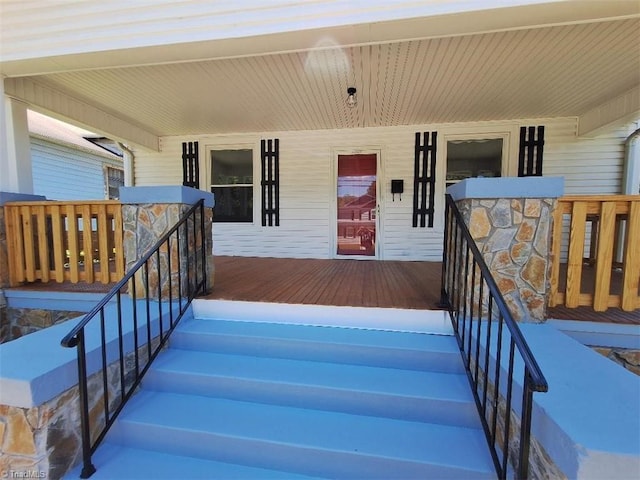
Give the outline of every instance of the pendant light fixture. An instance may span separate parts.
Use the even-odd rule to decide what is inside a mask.
[[[351,108],[355,107],[357,105],[356,88],[354,87],[348,87],[347,89],[347,93],[348,95],[346,101],[347,106]]]

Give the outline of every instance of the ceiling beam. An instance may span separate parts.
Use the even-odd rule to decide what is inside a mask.
[[[104,111],[90,104],[27,78],[8,78],[4,80],[5,95],[25,102],[34,109],[58,118],[64,121],[106,136],[114,140],[142,147],[154,151],[159,151],[159,137],[152,133],[119,117]]]
[[[613,127],[636,120],[640,119],[640,85],[617,97],[593,108],[578,117],[578,136],[583,137],[594,137]]]

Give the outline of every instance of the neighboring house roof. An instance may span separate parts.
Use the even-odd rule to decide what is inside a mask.
[[[100,138],[100,136],[92,132],[47,116],[28,109],[28,122],[30,135],[70,147],[74,149],[79,150],[98,155],[111,159],[121,159],[121,156],[115,154],[106,149],[91,142],[86,138]]]

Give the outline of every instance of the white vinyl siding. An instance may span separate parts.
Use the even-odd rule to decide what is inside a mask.
[[[543,176],[563,176],[565,180],[565,194],[569,195],[594,194],[620,194],[622,187],[623,164],[624,158],[624,142],[629,132],[627,127],[618,128],[595,138],[576,138],[577,120],[573,119],[556,119],[536,124],[542,124],[546,125],[543,170]]]
[[[576,118],[563,118],[439,125],[286,132],[178,137],[163,137],[161,153],[136,152],[135,171],[136,186],[181,184],[182,174],[181,147],[183,141],[199,141],[201,172],[206,168],[206,149],[249,144],[258,149],[262,138],[280,138],[280,227],[262,227],[258,216],[251,224],[214,224],[214,254],[303,258],[331,258],[335,225],[335,176],[334,164],[336,152],[380,150],[381,160],[379,173],[381,222],[378,240],[381,247],[381,260],[440,260],[442,252],[442,223],[444,203],[444,149],[438,149],[434,228],[412,228],[414,150],[415,132],[437,131],[440,143],[448,135],[488,131],[509,134],[507,176],[517,172],[517,144],[520,125],[546,125],[544,175],[566,176],[566,193],[616,193],[620,183],[622,151],[620,132],[594,139],[575,139]],[[390,189],[391,179],[404,179],[404,193],[393,201]],[[255,184],[254,197],[259,203],[260,195],[259,184]]]
[[[33,174],[34,194],[43,195],[50,200],[85,200],[106,199],[105,175],[104,166],[122,169],[122,161],[74,149],[38,138],[31,137],[31,150]]]

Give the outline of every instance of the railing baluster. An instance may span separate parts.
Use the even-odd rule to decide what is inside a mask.
[[[81,211],[83,249],[84,253],[83,259],[84,265],[84,281],[88,283],[94,283],[94,265],[93,261],[94,259],[93,254],[94,246],[93,248],[92,223],[91,206],[88,204],[82,206]]]
[[[66,209],[67,219],[67,244],[69,252],[68,260],[69,264],[69,278],[72,283],[78,283],[79,279],[79,267],[78,263],[79,261],[78,238],[78,219],[76,215],[76,210],[74,204],[69,204]]]
[[[146,317],[147,341],[147,350],[148,356],[147,361],[147,365],[151,362],[152,356],[151,348],[152,348],[151,316],[150,311],[150,303],[149,299],[150,295],[149,286],[149,272],[148,259],[144,265],[144,276],[145,298]]]
[[[26,280],[33,283],[36,279],[35,269],[35,252],[33,227],[32,214],[31,210],[27,205],[22,208],[22,222],[24,257],[24,263]]]
[[[134,355],[136,378],[139,376],[140,367],[139,369],[139,347],[138,324],[135,285],[132,288],[132,300],[133,298],[132,307],[133,335],[134,335]],[[130,283],[135,284],[135,281]]]
[[[190,296],[192,295],[191,282],[191,270],[190,268],[191,264],[189,256],[190,255],[189,240],[189,233],[188,222],[185,226],[185,233],[186,255],[186,264],[187,270],[186,274],[187,288],[188,295]]]
[[[50,271],[48,243],[48,238],[46,224],[46,213],[45,206],[43,205],[35,207],[37,222],[38,249],[39,269],[39,273],[38,278],[44,283],[49,283]]]
[[[178,251],[177,260],[178,282],[178,297],[179,309],[181,315],[183,313],[182,304],[182,277],[181,258],[183,249],[182,248],[180,240],[180,229],[176,229],[176,235],[177,253]]]
[[[207,291],[207,267],[206,263],[207,255],[207,240],[205,237],[205,208],[203,203],[200,208],[200,234],[202,238],[201,243],[201,255],[202,277],[202,291],[203,293]],[[277,163],[276,166],[277,169]]]
[[[65,273],[64,264],[65,246],[64,248],[63,221],[60,206],[56,204],[51,207],[52,229],[54,256],[54,262],[55,278],[56,282],[61,283],[64,281]]]
[[[503,333],[503,326],[504,324],[502,314],[500,314],[498,321],[498,329],[497,340],[496,357],[495,378],[493,396],[494,406],[492,424],[493,445],[495,446],[495,437],[497,433],[497,420],[499,413],[500,384],[501,378],[502,347]]]
[[[192,219],[193,233],[193,240],[194,274],[194,295],[197,294],[197,289],[198,281],[197,283],[198,271],[198,265],[197,244],[197,238],[196,223],[195,211]]]
[[[110,280],[109,251],[108,232],[108,223],[106,205],[100,204],[98,206],[97,225],[98,229],[99,249],[100,271],[100,276],[102,284],[108,284]]]
[[[473,333],[474,319],[472,316],[469,320],[468,331],[468,336],[467,341],[468,345],[466,349],[467,353],[466,363],[469,369],[471,366],[471,356],[472,348],[471,348]],[[481,315],[481,310],[477,319],[477,323],[480,323]],[[482,275],[480,281],[482,284]],[[479,298],[479,302],[481,302],[481,298]]]
[[[510,340],[509,359],[509,370],[507,380],[507,394],[505,408],[505,415],[504,438],[503,451],[502,472],[504,477],[506,478],[509,453],[510,424],[511,416],[511,405],[513,385],[514,356],[515,348],[515,343],[512,336]]]
[[[476,384],[478,383],[480,351],[481,330],[482,324],[482,317],[484,301],[484,296],[483,287],[484,283],[483,280],[480,284],[479,301],[480,314],[479,315],[477,325],[476,341],[475,352],[475,380]]]
[[[121,307],[121,295],[119,291],[118,291],[116,296],[117,300],[117,314],[118,336],[119,359],[120,365],[120,384],[121,402],[125,401],[124,400],[125,394],[125,367],[123,337],[122,312]]]
[[[441,287],[439,307],[444,308],[449,307],[447,296],[448,286],[449,284],[447,279],[448,275],[447,262],[441,262]],[[448,253],[450,250],[448,240],[449,242],[449,233],[450,229],[449,225],[450,219],[448,204],[445,204],[444,227],[443,256],[443,258],[448,258]]]
[[[172,279],[171,256],[172,256],[171,243],[171,237],[167,237],[167,249],[168,253],[167,258],[168,285],[168,291],[169,301],[168,299],[169,307],[169,320],[170,328],[173,328],[173,304]]]
[[[491,331],[493,316],[493,297],[489,295],[488,304],[487,333],[486,337],[485,346],[485,360],[484,365],[485,371],[483,389],[482,410],[483,410],[482,414],[486,417],[486,411],[487,395],[489,374],[491,342]]]
[[[470,318],[473,319],[474,315],[476,299],[475,291],[476,279],[476,270],[477,266],[475,260],[472,255],[472,262],[473,267],[471,273],[471,290],[470,297],[471,313]],[[466,336],[466,329],[467,328],[463,327],[463,331]],[[478,318],[480,318],[481,313],[478,309]],[[464,336],[462,339],[464,344]]]
[[[453,233],[453,254],[451,258],[453,259],[451,286],[451,297],[453,301],[452,307],[454,312],[458,311],[457,305],[458,299],[456,284],[455,280],[458,269],[458,252],[457,245],[458,229],[456,224]],[[456,323],[458,319],[456,316]]]
[[[106,337],[105,322],[104,307],[100,311],[101,346],[101,350],[103,379],[103,395],[104,405],[105,423],[109,422],[109,397],[108,374],[108,368],[106,352]]]
[[[81,428],[82,448],[83,466],[81,472],[81,478],[89,478],[96,470],[91,461],[91,450],[90,425],[87,380],[86,358],[84,330],[80,330],[75,338],[77,350],[78,373],[79,379],[79,399],[81,411]]]
[[[464,274],[463,278],[464,284],[462,296],[463,300],[462,311],[463,309],[462,320],[462,331],[464,332],[468,310],[467,312],[467,306],[468,290],[469,286],[468,283],[469,267],[468,269],[469,261],[469,254],[470,252],[468,244],[467,245],[465,241],[464,258]],[[471,305],[470,314],[471,318],[473,318],[473,308]]]
[[[533,392],[531,386],[531,379],[529,371],[525,367],[522,403],[522,409],[520,443],[520,455],[518,461],[518,479],[524,480],[528,479],[529,452],[530,448],[530,438]]]
[[[161,266],[160,251],[159,248],[156,252],[156,258],[157,280],[158,309],[158,313],[159,319],[158,321],[159,325],[159,338],[161,342],[163,340],[163,336],[164,324],[162,314],[162,300],[161,302],[162,294],[162,277]]]

